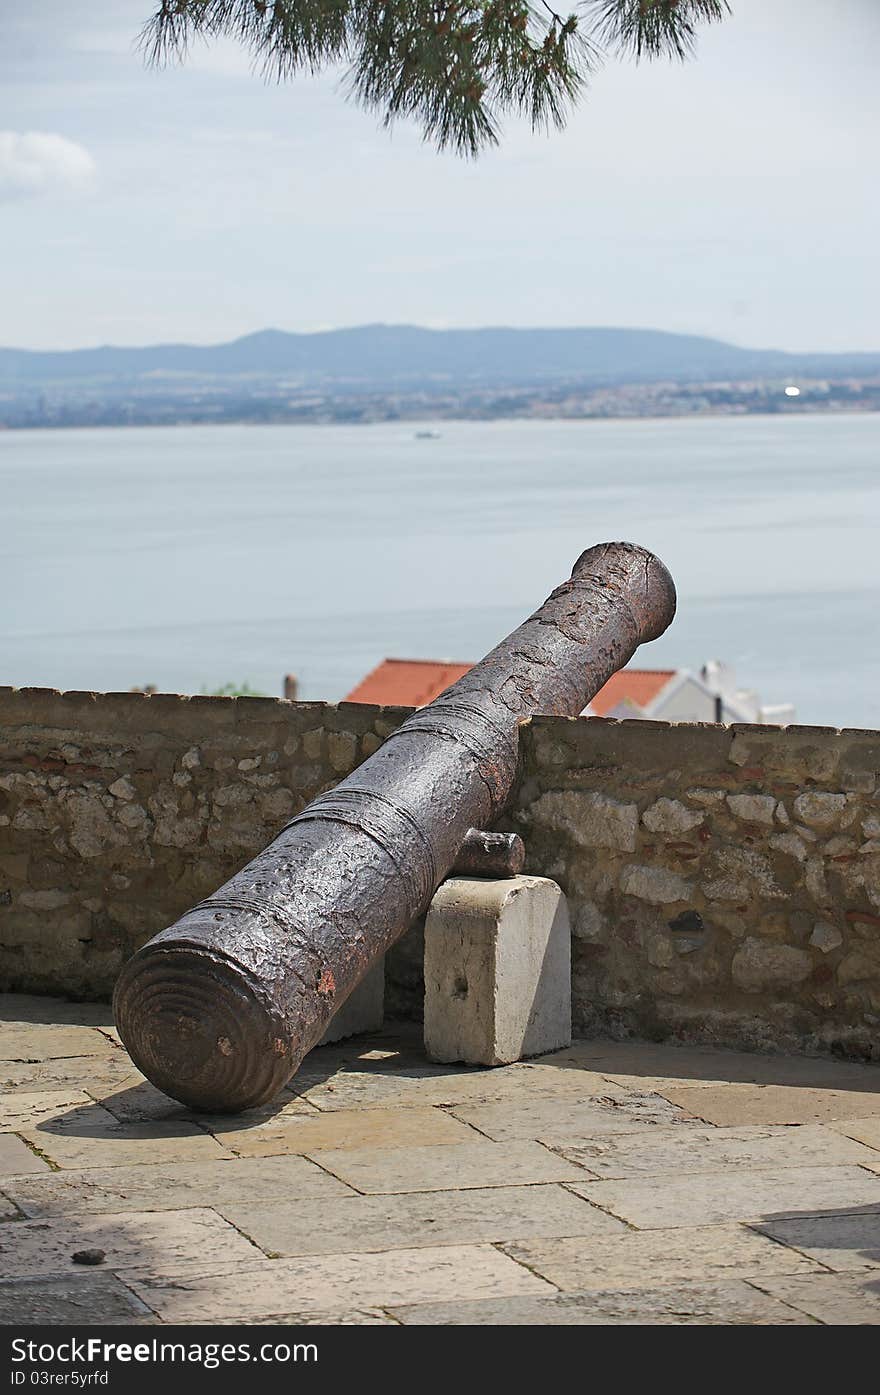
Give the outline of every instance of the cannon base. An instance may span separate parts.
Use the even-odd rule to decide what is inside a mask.
[[[454,875],[439,887],[426,916],[424,959],[425,982],[424,1035],[426,1054],[431,1061],[491,1066],[510,1063],[567,1046],[571,1041],[570,930],[566,900],[557,884],[545,878],[518,876],[494,880]],[[358,987],[332,1021],[322,1044],[382,1028],[383,961]]]
[[[460,1062],[490,1066],[506,1064],[565,1047],[571,1042],[570,926],[566,900],[557,883],[541,877],[518,876],[496,881],[452,877],[438,889],[427,915],[425,933],[425,1045],[428,1058],[439,1063]]]

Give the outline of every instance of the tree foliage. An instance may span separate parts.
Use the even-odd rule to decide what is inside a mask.
[[[302,72],[316,73],[327,66],[345,65],[347,93],[368,109],[378,112],[388,126],[398,117],[412,117],[435,145],[472,156],[498,139],[501,118],[509,114],[525,115],[535,127],[563,125],[572,105],[605,55],[619,51],[643,58],[690,56],[700,24],[722,19],[730,11],[728,0],[581,0],[578,13],[559,14],[544,0],[335,0],[164,0],[144,29],[141,42],[153,64],[184,58],[194,40],[230,36],[243,44],[264,76],[281,80]]]

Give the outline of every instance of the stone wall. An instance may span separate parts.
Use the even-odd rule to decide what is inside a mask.
[[[522,774],[506,824],[522,833],[528,849],[527,870],[557,879],[569,897],[573,926],[573,1004],[576,1033],[680,1038],[742,1046],[816,1050],[880,1059],[880,733],[816,728],[673,726],[658,722],[537,719],[522,734]]]
[[[355,705],[299,704],[276,699],[85,693],[0,689],[0,990],[63,992],[89,997],[109,995],[121,964],[138,946],[224,882],[272,839],[286,820],[375,751],[408,711]]]
[[[880,1056],[880,733],[811,728],[676,726],[650,722],[539,718],[523,728],[521,777],[501,826],[522,832],[528,850],[527,871],[557,879],[569,897],[573,924],[573,1008],[576,1033],[662,1037]],[[217,887],[270,840],[287,818],[354,768],[408,715],[406,710],[248,698],[191,698],[0,689],[0,989],[99,996],[108,994],[121,963],[139,944]],[[389,1008],[417,1014],[420,1001],[419,927],[388,957]]]

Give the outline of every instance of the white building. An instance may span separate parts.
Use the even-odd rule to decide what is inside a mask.
[[[795,710],[791,704],[763,705],[755,691],[738,688],[732,668],[716,660],[710,660],[696,674],[689,669],[667,670],[622,669],[608,681],[585,710],[584,715],[596,715],[623,719],[636,717],[674,722],[702,722],[775,724],[786,725],[795,721]]]

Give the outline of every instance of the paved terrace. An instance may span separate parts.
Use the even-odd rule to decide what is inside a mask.
[[[827,1324],[880,1323],[880,1067],[659,1045],[590,1041],[530,1063],[490,1071],[429,1066],[416,1036],[365,1038],[315,1051],[276,1105],[240,1118],[194,1116],[153,1089],[131,1066],[102,1007],[10,995],[0,1001],[0,1321],[181,1323],[208,1321],[337,1324]],[[73,1253],[96,1247],[107,1254],[99,1268],[73,1263]]]

